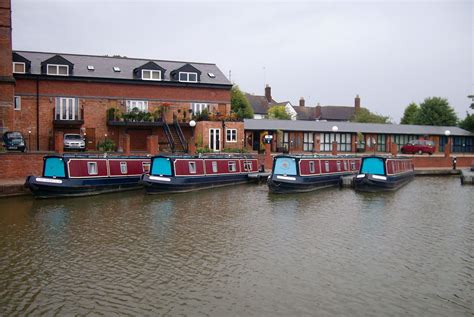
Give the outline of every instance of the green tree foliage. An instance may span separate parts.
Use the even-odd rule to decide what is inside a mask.
[[[448,103],[447,99],[439,97],[430,97],[425,99],[423,103],[420,104],[420,108],[417,116],[416,117],[415,124],[424,125],[447,126],[454,126],[458,123],[458,118],[453,108]]]
[[[368,109],[364,108],[360,108],[353,116],[351,120],[352,122],[369,123],[381,123],[386,124],[391,123],[390,118],[389,116],[385,116],[370,112]]]
[[[466,113],[466,118],[461,121],[460,120],[459,126],[464,129],[469,131],[474,132],[474,114],[472,114]]]
[[[290,120],[291,118],[290,114],[287,112],[285,106],[281,105],[282,106],[272,106],[272,107],[268,109],[268,115],[270,119],[286,120]]]
[[[238,117],[242,119],[247,118],[253,118],[254,114],[253,110],[249,102],[237,85],[234,85],[231,90],[231,109],[232,113],[235,113]]]
[[[416,124],[416,119],[418,115],[420,108],[416,103],[412,102],[405,108],[404,114],[402,118],[400,123],[403,124]]]

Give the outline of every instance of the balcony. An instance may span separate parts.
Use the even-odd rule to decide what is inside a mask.
[[[134,111],[127,113],[122,113],[115,108],[111,108],[107,110],[107,125],[110,126],[140,127],[159,127],[163,126],[163,121],[161,117],[156,114],[152,114],[148,112],[138,111]]]
[[[81,108],[80,110],[73,114],[65,113],[61,113],[53,112],[53,126],[58,127],[75,128],[79,127],[84,124],[84,110]]]

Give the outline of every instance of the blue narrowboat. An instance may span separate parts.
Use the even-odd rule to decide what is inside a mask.
[[[25,184],[31,191],[34,196],[40,198],[83,196],[141,188],[140,180],[143,173],[148,173],[150,166],[150,157],[126,156],[114,156],[82,155],[64,155],[62,156],[52,155],[44,157],[43,171],[42,176],[28,176]]]
[[[343,176],[353,175],[357,173],[360,163],[360,158],[353,156],[322,156],[318,155],[304,156],[277,155],[274,159],[272,173],[268,178],[267,182],[270,192],[275,193],[289,193],[306,192],[328,187],[339,185]]]
[[[249,174],[258,172],[258,159],[242,156],[216,155],[210,155],[201,157],[191,156],[156,156],[151,158],[151,167],[149,175],[143,175],[142,180],[147,193],[152,194],[186,192],[203,189],[230,185],[249,182]]]
[[[393,191],[398,189],[409,182],[414,179],[414,166],[412,160],[409,158],[395,157],[369,156],[364,158],[363,156],[359,173],[354,179],[354,186],[356,190],[369,192],[386,191]]]

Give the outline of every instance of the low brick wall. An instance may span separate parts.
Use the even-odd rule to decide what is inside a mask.
[[[16,153],[11,152],[7,153],[0,153],[0,179],[12,179],[25,178],[29,175],[41,175],[43,166],[43,159],[44,155],[53,153],[47,152],[23,153]]]
[[[462,168],[469,167],[474,165],[474,156],[470,155],[471,156],[452,155],[451,157],[437,156],[430,156],[432,157],[424,156],[413,156],[413,160],[415,167],[415,169],[420,168],[448,168],[446,169],[452,168],[452,162],[453,156],[456,156],[457,161],[456,168]]]

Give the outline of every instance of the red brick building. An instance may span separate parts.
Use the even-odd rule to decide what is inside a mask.
[[[230,113],[230,92],[232,85],[215,64],[130,58],[118,56],[100,56],[24,51],[12,51],[10,0],[1,0],[0,17],[1,27],[0,58],[0,132],[19,131],[26,137],[28,147],[33,150],[54,150],[54,135],[58,133],[78,133],[85,136],[88,150],[95,150],[98,144],[106,138],[113,140],[119,150],[123,147],[125,134],[130,136],[130,146],[132,151],[146,150],[147,135],[157,135],[161,150],[185,150],[193,133],[201,146],[217,151],[227,147],[242,147],[242,142],[236,142],[243,137],[243,123],[233,122],[226,127],[224,120]],[[194,130],[189,124],[190,120],[205,109],[220,121],[208,123],[198,122]]]

